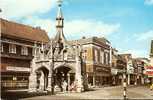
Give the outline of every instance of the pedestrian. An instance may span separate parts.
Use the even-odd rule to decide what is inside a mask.
[[[62,83],[63,92],[66,92],[67,87],[67,83],[64,79],[63,85]]]

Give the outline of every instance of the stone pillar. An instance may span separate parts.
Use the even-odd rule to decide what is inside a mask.
[[[52,77],[50,72],[49,71],[48,80],[48,85],[47,89],[50,93],[51,91],[51,79]]]
[[[128,74],[128,85],[130,85],[130,74]]]
[[[40,84],[39,89],[40,91],[44,91],[44,73],[41,71]]]
[[[30,64],[31,69],[29,79],[29,85],[28,92],[36,92],[37,90],[37,76],[35,72],[36,65],[35,62],[35,57],[31,62],[31,66]]]
[[[89,78],[88,72],[86,76],[87,77],[86,80],[87,78],[86,82],[87,80],[87,85],[89,85],[89,81],[88,76]]]
[[[88,90],[88,84],[89,86],[88,79],[88,73],[84,73],[83,76],[83,80],[82,78],[83,82],[83,90],[85,90],[83,91]]]
[[[81,92],[83,87],[82,82],[83,84],[82,80],[81,69],[81,62],[79,57],[76,57],[76,67],[75,80],[77,84],[77,92]]]
[[[81,72],[81,68],[82,70],[81,65],[80,53],[80,49],[79,46],[76,50],[76,66],[75,79],[77,87],[77,92],[82,92],[83,86],[83,82]]]
[[[141,84],[144,84],[144,78],[145,77],[141,76]]]
[[[67,76],[68,80],[68,92],[70,89],[70,74],[68,72]]]
[[[96,82],[95,78],[95,74],[93,74],[93,85],[95,88],[96,85],[96,83],[95,80]]]
[[[135,81],[134,85],[137,85],[137,75],[135,75]]]
[[[31,73],[29,79],[29,87],[28,92],[36,92],[37,90],[37,78],[36,80],[37,76],[36,73]]]

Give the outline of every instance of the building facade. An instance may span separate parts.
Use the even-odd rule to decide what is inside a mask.
[[[150,55],[150,64],[152,67],[151,66],[151,71],[153,67],[153,40],[151,40],[151,44]],[[153,82],[153,72],[152,70],[150,74],[151,74],[150,77],[151,75],[150,80],[152,84]]]
[[[19,24],[14,22],[12,22],[2,19],[0,19],[1,27],[1,49],[0,47],[1,53],[1,91],[3,92],[11,90],[13,90],[28,89],[29,83],[29,79],[31,62],[33,58],[33,51],[34,43],[37,43],[39,46],[41,42],[43,42],[45,43],[49,41],[49,39],[45,31],[40,29],[31,27],[26,25]]]
[[[135,83],[133,84],[137,85],[141,85],[144,84],[145,80],[144,69],[144,64],[145,62],[141,59],[143,58],[133,58],[133,62],[135,77]]]
[[[134,72],[134,68],[132,59],[132,55],[130,54],[120,54],[126,61],[126,66],[127,80],[127,84],[130,85],[135,83],[135,79],[136,75]]]
[[[83,38],[78,40],[72,41],[69,42],[73,45],[77,42],[82,46],[82,50],[84,51],[82,57],[84,60],[83,59],[84,66],[83,66],[86,72],[87,81],[90,86],[96,86],[109,85],[111,81],[110,64],[110,42],[104,38],[100,38],[96,37],[88,38],[83,37]]]
[[[123,81],[123,73],[125,69],[126,71],[126,63],[127,65],[125,58],[116,52],[118,52],[116,49],[112,48],[112,62],[111,69],[112,81],[112,85],[122,85]]]

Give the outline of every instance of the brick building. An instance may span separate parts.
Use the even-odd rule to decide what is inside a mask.
[[[42,42],[45,43],[46,43],[50,40],[49,39],[45,31],[40,29],[41,28],[36,28],[21,24],[5,20],[6,19],[0,19],[1,29],[1,49],[0,47],[1,53],[1,87],[2,91],[16,90],[23,89],[28,89],[29,82],[29,78],[30,72],[31,61],[33,58],[33,51],[34,43],[37,43],[38,47],[39,47]]]
[[[77,43],[75,42],[77,42],[82,46],[83,52],[82,58],[84,59],[84,66],[82,67],[85,67],[86,73],[88,84],[95,86],[99,86],[106,85],[110,84],[111,80],[110,73],[111,75],[110,70],[110,42],[104,38],[103,37],[101,38],[96,37],[88,38],[83,37],[82,39],[71,41],[69,41],[72,45]]]
[[[130,54],[120,54],[126,61],[126,65],[127,79],[127,84],[130,85],[135,83],[135,76],[133,63],[132,59],[132,55]]]
[[[144,71],[144,62],[142,58],[133,58],[134,74],[135,74],[135,85],[139,85],[144,84],[144,76],[145,78]]]
[[[123,74],[124,68],[126,71],[126,63],[127,65],[125,58],[116,52],[119,52],[117,50],[113,48],[112,51],[112,64],[111,69],[112,81],[112,85],[122,85],[123,79]]]

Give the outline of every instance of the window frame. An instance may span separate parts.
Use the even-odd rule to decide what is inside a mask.
[[[28,55],[28,47],[24,46],[22,46],[21,49],[21,55]]]
[[[100,63],[103,64],[104,64],[104,51],[101,50],[100,53]]]
[[[16,54],[16,45],[14,44],[9,44],[9,53]]]
[[[107,66],[109,63],[109,55],[110,54],[106,53],[105,54],[106,59],[105,57],[106,61]]]

